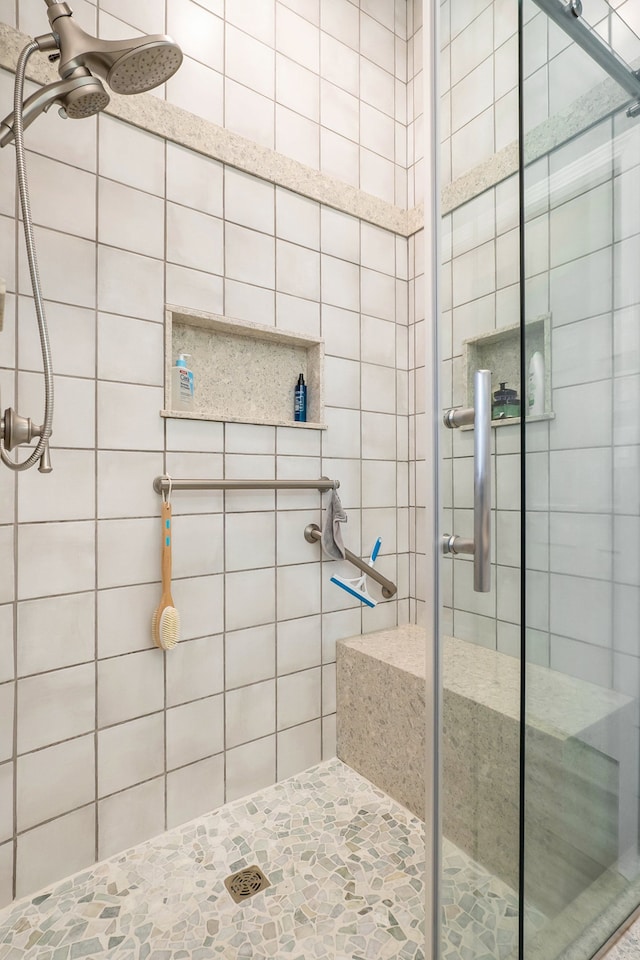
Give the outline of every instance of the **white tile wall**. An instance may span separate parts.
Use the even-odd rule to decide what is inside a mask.
[[[408,418],[408,241],[106,116],[76,125],[60,138],[60,121],[49,115],[30,128],[30,168],[44,287],[52,333],[57,394],[52,476],[20,475],[14,514],[14,477],[1,473],[0,543],[9,574],[0,580],[0,842],[12,836],[13,782],[17,782],[17,860],[11,844],[3,844],[1,900],[5,898],[4,863],[19,895],[331,755],[335,750],[334,641],[363,630],[362,610],[327,584],[331,572],[301,534],[307,522],[322,520],[316,493],[189,493],[174,497],[174,601],[182,616],[182,644],[166,658],[151,643],[150,620],[159,598],[159,505],[150,481],[165,470],[183,476],[337,476],[349,514],[348,545],[358,552],[382,532],[384,571],[399,581],[399,600],[379,606],[367,629],[409,617]],[[411,73],[412,97],[407,97],[408,28],[402,2],[392,18],[383,4],[335,0],[318,4],[234,2],[223,20],[222,3],[169,0],[166,21],[154,5],[100,0],[98,30],[107,37],[139,31],[174,32],[186,51],[185,65],[159,96],[390,201],[406,204],[408,171],[416,179],[420,86]],[[173,302],[323,336],[327,351],[327,432],[163,419],[164,302]],[[10,290],[0,366],[11,372],[16,358],[13,292],[20,290],[17,352],[21,409],[36,411],[41,405],[40,355],[21,240],[16,267],[12,207],[4,190],[0,204],[10,242],[2,259]],[[86,27],[96,16],[92,4],[78,2],[74,13]],[[411,69],[420,70],[419,35],[413,31]],[[411,309],[423,317],[413,271]],[[14,391],[13,376],[3,374],[3,401]],[[53,175],[66,188],[54,196],[47,187]],[[17,693],[17,754],[13,750],[13,712]],[[13,168],[1,153],[2,170],[12,185]],[[22,28],[38,31],[35,20],[22,13]],[[0,74],[0,90],[10,96],[9,75]],[[61,198],[72,194],[78,199],[73,211]],[[407,122],[412,124],[411,150],[407,151]],[[368,462],[361,471],[361,437]]]

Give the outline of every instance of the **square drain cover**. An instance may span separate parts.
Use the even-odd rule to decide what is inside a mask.
[[[262,891],[271,885],[269,881],[257,865],[252,865],[228,877],[223,881],[232,898],[236,903],[240,903],[248,899],[252,896]]]

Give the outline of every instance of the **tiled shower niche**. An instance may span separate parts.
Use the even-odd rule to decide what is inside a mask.
[[[323,409],[322,372],[324,349],[322,341],[305,335],[281,331],[267,326],[167,305],[165,335],[165,408],[161,414],[166,417],[305,427],[323,429]],[[189,354],[188,364],[194,375],[195,391],[193,411],[175,410],[172,395],[172,371],[179,354]],[[308,389],[307,422],[294,422],[294,389],[301,372]]]

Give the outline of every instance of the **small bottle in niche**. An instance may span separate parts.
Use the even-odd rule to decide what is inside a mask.
[[[300,373],[294,392],[294,421],[299,422],[306,422],[307,418],[307,387],[304,381],[304,375]]]
[[[187,367],[187,360],[191,355],[180,353],[177,359],[175,366],[172,371],[172,405],[174,410],[192,410],[194,407],[194,380],[192,371]]]

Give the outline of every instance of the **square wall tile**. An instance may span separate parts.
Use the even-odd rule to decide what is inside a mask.
[[[277,772],[278,780],[285,779],[321,761],[321,721],[318,719],[277,733],[278,743],[278,767]]]
[[[164,720],[162,714],[155,714],[102,730],[98,734],[98,796],[103,797],[159,775],[164,771]]]
[[[91,802],[95,799],[95,748],[93,734],[72,740],[17,758],[17,828],[20,832],[44,821],[52,819]]]
[[[155,649],[99,661],[98,667],[98,726],[104,727],[147,714],[162,710],[164,706],[164,665],[161,653]]]
[[[17,648],[17,671],[19,676],[57,669],[92,660],[94,656],[95,638],[94,596],[91,592],[23,602],[18,605],[17,616],[18,643]]]
[[[270,680],[265,682],[244,687],[226,693],[226,731],[225,744],[228,749],[274,732],[275,728],[275,680]]]
[[[321,667],[292,674],[279,678],[277,684],[277,726],[279,730],[315,719],[321,715]]]
[[[277,573],[277,603],[278,619],[283,620],[308,616],[320,613],[321,609],[320,582],[321,564],[316,562],[299,565],[279,567]]]
[[[280,676],[320,665],[321,659],[321,619],[320,615],[279,622],[277,626],[278,643],[277,648],[277,671]]]
[[[167,776],[167,825],[169,829],[215,810],[224,803],[224,758],[221,754],[170,772]]]
[[[227,690],[273,678],[275,674],[275,623],[227,633],[225,637],[225,670]]]
[[[60,741],[86,733],[94,728],[95,716],[95,672],[93,663],[66,668],[55,672],[35,676],[18,681],[18,703],[17,718],[18,732],[17,745],[18,753],[23,753]]]
[[[275,570],[271,568],[226,574],[226,625],[228,630],[235,630],[251,626],[273,622],[275,618]],[[251,598],[251,603],[246,602]]]
[[[98,858],[104,859],[129,848],[163,832],[165,826],[164,803],[165,799],[164,778],[160,777],[101,800],[98,805],[98,833],[99,837]]]
[[[269,786],[276,782],[276,739],[275,734],[228,750],[226,754],[226,798],[227,802],[246,796],[264,787]]]
[[[179,656],[166,658],[166,686],[167,706],[172,706],[206,697],[222,692],[224,685],[223,656],[223,637],[215,636],[180,642]]]
[[[167,768],[172,769],[221,752],[224,746],[224,712],[223,697],[219,695],[172,708],[166,713],[167,731]]]
[[[16,896],[20,898],[73,874],[92,864],[95,858],[95,806],[91,805],[52,821],[20,835],[17,842],[16,869]]]

